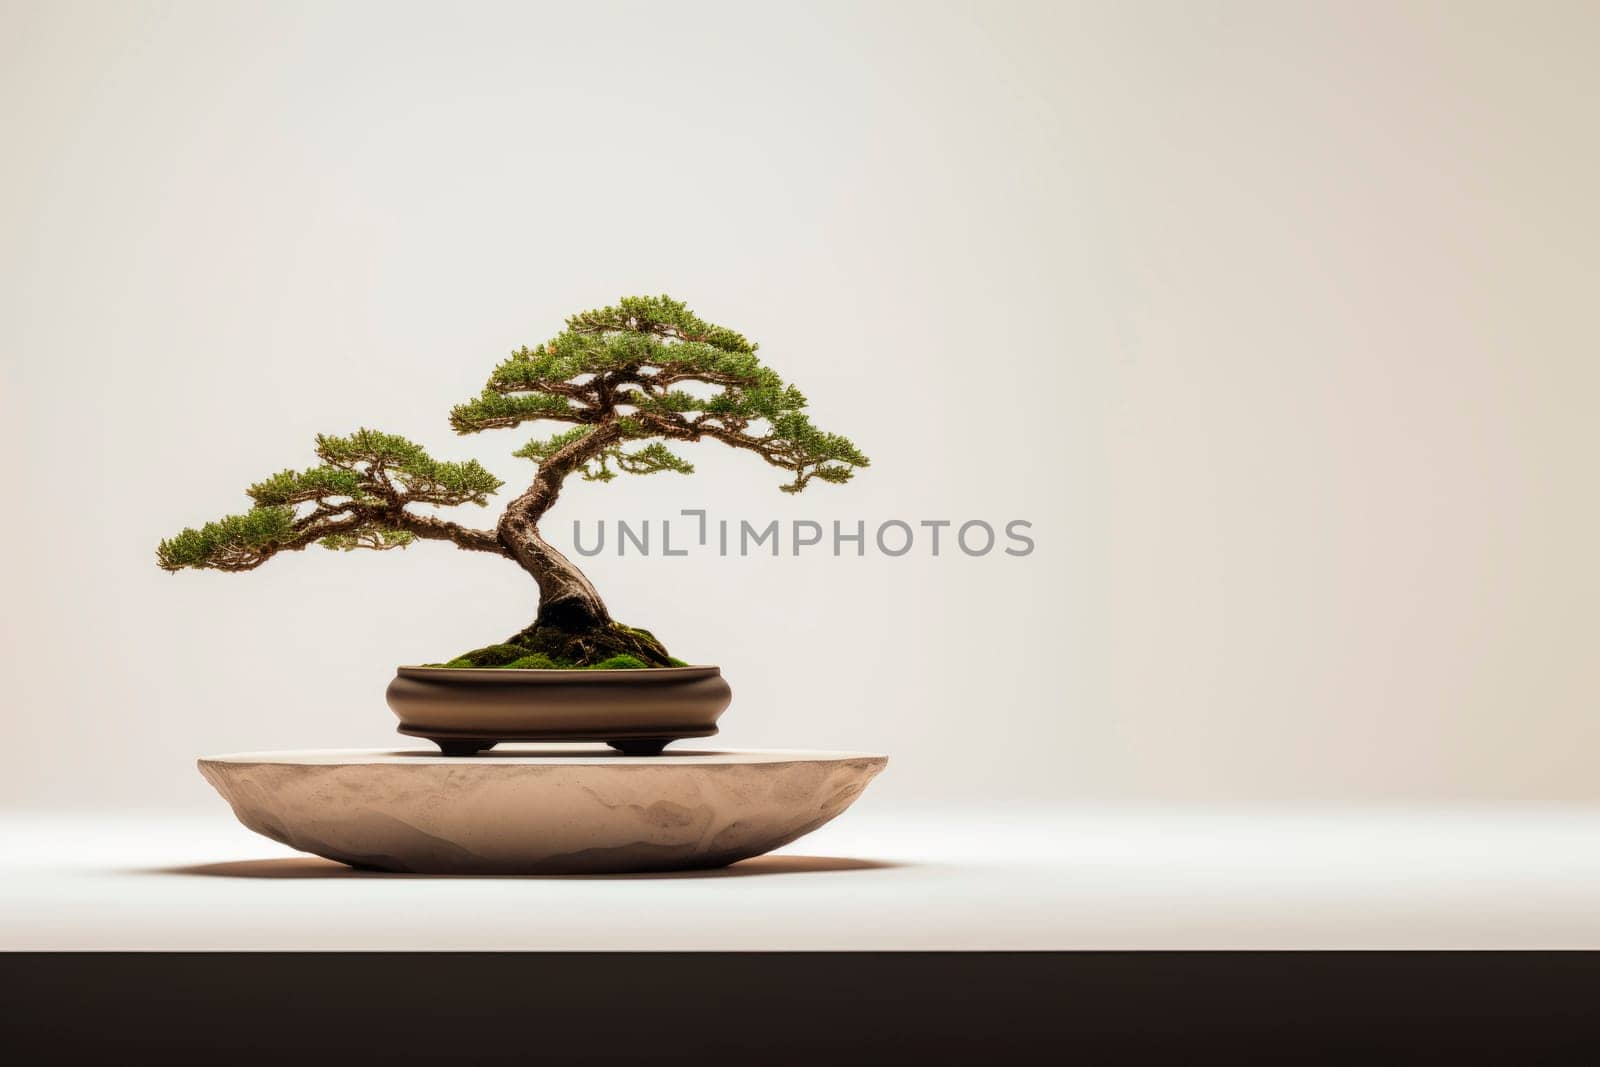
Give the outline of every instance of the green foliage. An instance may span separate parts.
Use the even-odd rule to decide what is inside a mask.
[[[608,482],[614,479],[616,475],[610,468],[609,463],[615,453],[615,449],[609,449],[596,457],[590,462],[580,468],[583,479],[587,481]]]
[[[665,471],[671,471],[684,474],[691,474],[694,470],[693,465],[677,456],[659,442],[654,442],[635,452],[629,453],[618,449],[614,456],[620,469],[628,473],[637,474],[647,474]]]
[[[686,391],[669,389],[652,393],[637,389],[625,390],[621,395],[624,400],[642,412],[651,412],[663,414],[684,414],[703,410],[710,402]]]
[[[469,503],[487,506],[489,496],[504,484],[474,460],[456,462],[435,460],[420,446],[400,436],[361,429],[346,437],[317,435],[317,453],[334,472],[355,476],[363,487],[379,486],[384,478],[391,477],[400,484],[407,496],[417,502],[450,505]]]
[[[633,452],[625,451],[620,444],[605,448],[577,468],[586,481],[611,481],[617,473],[609,466],[613,461],[621,471],[634,474],[645,474],[667,471],[689,474],[693,472],[693,466],[657,441]],[[594,430],[588,426],[578,426],[545,439],[532,439],[513,454],[542,464],[558,451],[589,436]],[[623,437],[630,438],[648,435],[636,421],[624,419]]]
[[[589,426],[577,426],[565,431],[558,433],[547,439],[533,439],[512,454],[517,457],[530,459],[542,463],[562,448],[591,434],[593,429]]]
[[[372,526],[351,534],[331,534],[320,538],[318,543],[327,549],[348,551],[361,548],[379,550],[407,547],[414,542],[415,536],[410,531]]]
[[[584,312],[570,317],[567,322],[568,332],[625,331],[701,343],[718,350],[733,353],[753,353],[758,347],[736,332],[710,323],[693,314],[684,303],[663,295],[658,297],[644,296],[622,298],[615,306]]]
[[[618,422],[624,439],[712,440],[757,453],[768,463],[795,473],[783,491],[801,492],[813,479],[840,484],[870,462],[847,438],[817,429],[804,412],[806,397],[758,359],[756,346],[739,333],[698,318],[683,302],[661,297],[625,297],[615,305],[570,316],[564,331],[537,348],[522,347],[493,369],[481,395],[451,410],[451,424],[461,434],[543,420],[580,424],[548,439],[530,441],[515,453],[543,465],[558,451],[587,437],[597,425]],[[608,443],[563,464],[556,477],[575,471],[590,481],[610,481],[618,473],[693,472],[691,465],[657,443],[632,453]],[[707,396],[679,386],[682,382],[714,387]]]
[[[158,566],[172,573],[186,567],[210,567],[218,569],[245,569],[256,564],[280,545],[292,539],[295,533],[293,508],[285,506],[254,507],[243,515],[231,515],[206,524],[199,529],[187,528],[174,537],[160,542],[157,551]]]
[[[335,550],[385,550],[408,546],[417,535],[399,524],[412,517],[403,512],[406,504],[455,505],[472,503],[484,506],[502,483],[476,461],[456,462],[434,460],[420,445],[399,436],[361,428],[348,436],[318,435],[315,451],[322,464],[302,470],[285,469],[253,484],[246,490],[256,506],[246,514],[228,516],[161,542],[157,550],[157,564],[170,572],[185,568],[251,570],[280,551],[301,549],[314,542]]]
[[[575,410],[566,398],[538,393],[507,395],[486,388],[480,396],[453,408],[450,415],[450,424],[460,435],[486,429],[516,426],[525,421],[546,418],[558,418],[572,415]]]
[[[357,463],[380,464],[389,467],[403,469],[411,465],[429,462],[426,452],[421,446],[403,437],[362,428],[347,436],[318,434],[316,438],[316,454],[325,462],[341,469],[350,469]]]
[[[855,468],[868,466],[870,462],[853,443],[843,436],[822,431],[813,426],[805,414],[797,411],[778,414],[771,419],[772,434],[795,462],[789,468],[797,471],[796,481],[780,486],[781,491],[793,493],[803,490],[810,479],[814,477],[826,482],[841,484],[850,480]]]
[[[363,498],[361,476],[356,471],[323,465],[298,472],[291,469],[284,470],[250,486],[246,492],[259,505],[288,505],[335,497]]]

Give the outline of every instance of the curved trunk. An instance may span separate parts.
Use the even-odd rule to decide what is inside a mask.
[[[620,438],[620,431],[614,423],[599,425],[590,434],[546,458],[529,489],[513,501],[497,523],[497,538],[539,585],[540,599],[535,626],[547,626],[578,633],[609,628],[613,622],[598,592],[581,570],[541,537],[537,523],[555,502],[566,475]]]
[[[542,538],[537,524],[555,501],[566,476],[621,439],[621,429],[614,421],[598,423],[588,435],[571,443],[545,459],[529,489],[510,504],[496,526],[497,542],[537,581],[540,591],[539,609],[534,623],[502,644],[466,654],[481,665],[497,666],[531,652],[543,653],[555,661],[590,666],[619,655],[628,655],[651,666],[664,667],[675,663],[660,642],[648,631],[615,623],[592,583],[574,564]]]
[[[513,557],[537,582],[540,592],[539,606],[535,624],[579,632],[607,628],[613,620],[593,584],[572,562],[542,538],[538,528],[538,520],[554,497],[554,492],[541,493],[541,484],[537,483],[509,506],[497,525],[497,536]]]
[[[579,632],[606,628],[612,621],[608,611],[594,586],[578,568],[539,535],[536,524],[502,520],[499,529],[500,537],[519,564],[535,578],[541,592],[535,624]]]

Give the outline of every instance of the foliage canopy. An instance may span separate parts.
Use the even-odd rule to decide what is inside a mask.
[[[542,598],[536,625],[505,644],[504,663],[538,654],[558,663],[590,665],[620,655],[674,663],[650,633],[613,623],[588,579],[541,538],[537,527],[569,474],[606,482],[620,474],[691,473],[695,468],[668,445],[712,440],[753,453],[792,476],[779,488],[794,494],[816,481],[842,484],[870,462],[847,438],[818,429],[808,418],[806,397],[758,359],[757,346],[736,331],[704,321],[681,302],[661,297],[632,297],[569,317],[562,332],[538,347],[517,349],[495,367],[479,395],[452,408],[448,421],[460,435],[545,421],[570,424],[565,430],[530,439],[513,453],[538,465],[529,487],[507,506],[493,530],[468,528],[417,509],[486,504],[503,483],[476,461],[439,461],[407,438],[368,429],[316,437],[317,466],[279,471],[248,487],[252,509],[185,530],[158,544],[157,563],[164,569],[250,570],[276,555],[316,543],[337,550],[401,548],[421,537],[513,559],[538,581]]]
[[[618,304],[570,316],[564,331],[538,348],[520,347],[494,369],[480,395],[453,408],[449,421],[461,435],[539,421],[573,422],[575,427],[548,438],[532,439],[515,454],[543,463],[566,448],[585,455],[576,467],[587,480],[610,480],[617,472],[645,474],[667,471],[690,473],[694,468],[661,442],[711,440],[757,453],[766,461],[795,475],[782,490],[800,492],[813,479],[841,484],[870,461],[847,438],[817,429],[804,411],[807,398],[757,358],[757,346],[737,332],[699,319],[684,303],[664,296],[623,298]],[[602,446],[584,449],[581,444],[603,426],[616,429]],[[631,451],[628,443],[654,441]]]

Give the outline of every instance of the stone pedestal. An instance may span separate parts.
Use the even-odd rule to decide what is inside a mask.
[[[355,866],[403,872],[449,874],[618,873],[718,867],[770,851],[822,826],[849,806],[888,761],[881,755],[836,752],[723,750],[685,751],[647,758],[624,757],[602,748],[553,745],[510,746],[471,758],[451,758],[425,752],[367,750],[252,753],[203,758],[198,767],[248,828],[298,849]]]

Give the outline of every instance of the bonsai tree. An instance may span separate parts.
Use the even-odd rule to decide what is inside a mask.
[[[508,504],[491,530],[468,527],[419,509],[470,504],[485,506],[503,483],[476,461],[441,462],[404,437],[361,428],[348,436],[317,436],[315,467],[284,470],[248,487],[253,508],[182,532],[158,545],[157,564],[172,573],[186,568],[243,571],[314,543],[336,550],[404,548],[419,539],[448,542],[463,550],[500,555],[519,566],[539,586],[538,610],[531,625],[502,642],[466,653],[446,666],[577,667],[659,667],[678,663],[649,631],[617,623],[585,574],[544,539],[539,527],[571,475],[608,482],[618,474],[691,473],[694,468],[665,443],[713,441],[750,453],[793,475],[780,489],[799,493],[815,481],[842,483],[870,462],[848,439],[815,428],[805,413],[806,398],[757,359],[757,346],[735,331],[703,321],[679,302],[665,296],[623,298],[618,304],[570,317],[564,331],[538,348],[519,348],[493,370],[481,394],[453,408],[449,422],[460,435],[539,422],[571,424],[564,431],[530,440],[512,454],[538,464],[529,486]]]

